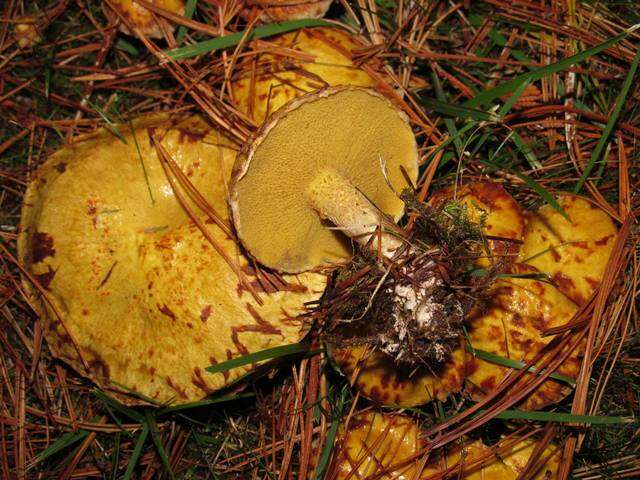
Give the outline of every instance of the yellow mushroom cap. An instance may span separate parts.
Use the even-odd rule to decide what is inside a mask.
[[[26,283],[45,321],[45,334],[53,354],[104,387],[122,385],[155,400],[181,403],[197,400],[229,384],[253,367],[249,366],[214,374],[205,372],[205,367],[251,352],[298,341],[304,330],[299,314],[304,312],[304,303],[319,298],[326,280],[315,273],[286,278],[287,286],[257,276],[233,240],[215,225],[206,225],[218,245],[242,269],[264,303],[259,305],[227,264],[196,227],[177,200],[148,136],[151,128],[182,171],[218,212],[226,215],[226,187],[235,157],[235,145],[197,117],[174,123],[166,117],[150,117],[118,128],[126,143],[103,130],[53,154],[42,167],[26,192],[18,243],[19,257],[32,276],[42,285],[55,311]]]
[[[602,210],[591,202],[578,196],[565,195],[558,198],[558,202],[568,216],[570,222],[548,204],[527,215],[524,242],[520,256],[521,260],[548,274],[560,290],[580,305],[586,302],[600,282],[615,242],[617,230],[611,218]]]
[[[484,219],[483,235],[493,238],[487,240],[488,251],[483,252],[483,256],[480,260],[480,265],[487,266],[493,262],[500,261],[511,263],[516,260],[523,239],[524,223],[524,216],[520,207],[513,197],[500,185],[496,183],[486,181],[484,182],[474,182],[454,187],[445,188],[434,193],[428,201],[433,204],[442,204],[448,201],[456,201],[467,207],[467,211],[471,220],[478,223]]]
[[[332,3],[332,0],[248,0],[247,5],[249,8],[254,7],[262,22],[280,22],[311,18],[323,18]],[[252,18],[251,13],[245,14],[246,17]]]
[[[164,38],[163,32],[156,18],[161,18],[134,0],[110,0],[109,3],[103,1],[103,10],[108,19],[117,19],[121,18],[111,8],[116,9],[121,16],[125,18],[128,23],[140,30],[143,35],[152,38]],[[185,2],[182,0],[149,0],[149,3],[169,12],[179,15],[184,15],[185,7]],[[132,34],[123,21],[120,25],[120,31],[128,35]]]
[[[533,359],[552,340],[553,336],[541,337],[546,329],[563,325],[570,321],[578,307],[556,288],[542,281],[525,277],[538,272],[532,267],[516,263],[507,271],[511,276],[497,280],[492,289],[488,303],[485,307],[472,313],[465,322],[471,347],[505,358],[525,362]],[[336,361],[343,372],[348,378],[355,374],[355,385],[363,395],[379,404],[405,407],[423,404],[436,399],[444,400],[449,394],[458,392],[466,385],[474,398],[478,400],[491,393],[500,383],[511,369],[475,357],[468,347],[466,338],[461,338],[461,344],[442,365],[405,372],[398,368],[391,358],[379,352],[367,352],[361,347],[343,349],[334,353]],[[570,392],[570,387],[558,381],[549,379],[527,397],[519,406],[526,409],[538,409],[561,400]],[[575,379],[580,367],[581,347],[577,347],[556,372]],[[528,373],[521,383],[532,378]]]
[[[446,478],[465,480],[517,480],[529,461],[536,446],[536,441],[531,438],[512,437],[504,440],[506,446],[498,448],[486,445],[480,440],[473,441],[465,438],[436,451],[430,458],[420,477],[420,480],[441,479],[446,471]],[[540,457],[540,464],[530,478],[534,480],[551,480],[556,479],[562,450],[553,444],[549,444]]]
[[[344,86],[375,87],[377,83],[373,77],[353,63],[352,57],[353,51],[362,46],[354,36],[338,28],[318,27],[302,29],[267,39],[272,48],[255,47],[256,53],[245,57],[242,64],[237,68],[230,84],[235,106],[258,124],[262,124],[269,114],[275,112],[289,101],[306,93],[313,92],[328,86]]]
[[[419,454],[424,447],[424,443],[420,436],[420,430],[418,426],[411,418],[404,415],[383,413],[371,410],[357,414],[350,418],[348,424],[341,424],[334,450],[334,456],[332,468],[335,472],[334,478],[341,479],[353,478],[358,479],[368,478],[395,479],[412,479],[416,473],[420,459]],[[376,476],[384,471],[388,471],[387,475]]]
[[[37,18],[33,16],[25,16],[27,17],[22,17],[15,20],[14,35],[19,47],[24,49],[33,47],[36,44],[43,40],[37,26]]]
[[[331,171],[346,179],[381,211],[397,220],[403,214],[404,204],[395,194],[407,186],[402,169],[411,181],[415,182],[418,170],[418,153],[416,141],[406,116],[381,95],[371,90],[351,88],[336,88],[305,96],[295,100],[279,111],[264,125],[244,155],[239,158],[236,165],[230,203],[234,223],[239,237],[245,247],[259,262],[278,271],[299,272],[346,259],[351,256],[351,249],[341,232],[327,228],[305,196],[312,182],[323,172]]]
[[[355,414],[341,424],[336,441],[329,478],[345,479],[350,478],[357,479],[404,480],[419,479],[423,480],[449,478],[472,480],[516,480],[524,470],[536,446],[536,439],[517,436],[507,437],[494,446],[485,445],[481,440],[473,440],[464,437],[444,447],[428,452],[420,427],[414,420],[405,415],[368,410]],[[550,480],[556,477],[562,452],[555,444],[549,444],[541,454],[538,468],[532,473],[535,480]],[[425,455],[429,455],[424,468],[419,469]]]

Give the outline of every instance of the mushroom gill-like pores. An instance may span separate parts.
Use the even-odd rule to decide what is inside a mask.
[[[137,29],[145,36],[159,39],[164,38],[163,30],[158,21],[165,21],[166,24],[172,31],[174,27],[171,23],[167,22],[158,15],[134,0],[110,0],[108,2],[104,0],[102,6],[106,17],[112,21],[120,21],[119,29],[123,34],[131,35],[132,33],[127,25],[128,24]],[[184,0],[149,0],[149,3],[171,13],[184,16],[185,4]],[[121,21],[121,16],[126,21]]]
[[[458,198],[474,208],[483,208],[486,221],[484,227],[486,234],[509,238],[511,242],[493,247],[492,258],[526,263],[507,264],[503,277],[497,280],[488,294],[483,308],[473,310],[465,321],[468,338],[460,338],[460,344],[442,364],[425,369],[403,373],[388,356],[378,351],[368,351],[362,347],[334,350],[334,356],[338,365],[364,395],[380,404],[402,406],[415,406],[438,398],[444,400],[449,394],[459,392],[465,385],[475,400],[481,400],[495,389],[510,369],[484,360],[474,355],[473,348],[518,361],[532,361],[554,337],[543,335],[545,331],[568,323],[582,303],[580,299],[588,298],[600,282],[614,242],[616,230],[610,218],[586,200],[576,196],[561,196],[559,201],[570,221],[547,205],[525,215],[526,221],[523,229],[522,216],[515,201],[507,201],[508,194],[494,184],[484,183],[468,184],[458,190]],[[570,386],[550,378],[524,399],[520,406],[529,409],[538,409],[560,400],[570,392]],[[577,345],[556,371],[568,378],[575,378],[580,368],[581,345]],[[432,195],[435,202],[455,194],[452,188]],[[557,263],[546,259],[544,255],[554,255],[553,248],[562,246],[561,251],[555,252]],[[538,276],[548,274],[552,282],[561,276],[565,281],[552,284]],[[516,235],[505,235],[509,229],[519,224]],[[576,293],[575,285],[583,286],[579,297]],[[519,385],[532,378],[528,373]],[[505,251],[505,245],[513,245]],[[495,254],[502,249],[503,255]]]
[[[417,145],[407,118],[384,97],[371,90],[345,87],[325,90],[294,100],[271,117],[236,163],[230,203],[233,220],[239,238],[249,253],[261,263],[280,272],[297,273],[347,260],[352,256],[352,250],[347,237],[362,244],[381,242],[383,251],[398,247],[399,241],[391,234],[378,228],[387,222],[386,216],[396,220],[402,216],[405,206],[396,193],[408,186],[407,181],[415,183],[418,170],[418,154]]]
[[[339,479],[355,478],[360,479],[402,480],[419,479],[423,480],[447,478],[473,480],[516,480],[526,467],[536,445],[535,439],[515,436],[508,437],[496,446],[485,445],[482,441],[463,438],[453,444],[428,452],[419,425],[408,416],[369,410],[354,415],[341,424],[335,444],[330,476]],[[530,478],[537,480],[551,480],[556,478],[562,451],[551,443],[543,452]],[[424,455],[429,455],[426,464],[420,469]]]
[[[263,23],[278,22],[314,18],[320,18],[324,17],[333,0],[246,0],[246,9],[242,15],[251,21],[256,15]]]
[[[156,401],[182,403],[197,400],[233,382],[253,367],[247,366],[216,374],[205,372],[207,366],[263,349],[298,341],[303,332],[304,303],[318,299],[325,285],[324,277],[314,274],[284,277],[285,283],[258,275],[239,251],[236,242],[204,216],[202,221],[221,250],[242,269],[247,280],[244,284],[194,224],[177,199],[149,136],[151,131],[185,175],[220,215],[226,217],[227,186],[237,147],[196,116],[179,122],[165,117],[149,117],[128,125],[117,126],[126,143],[103,130],[53,154],[42,166],[26,192],[18,241],[19,256],[31,278],[36,279],[46,298],[25,280],[35,306],[41,311],[46,338],[53,354],[105,388],[123,386]],[[253,288],[264,303],[260,306],[246,289]],[[192,211],[200,211],[187,199]],[[130,397],[122,397],[125,402],[136,402]]]
[[[262,124],[269,114],[275,112],[289,101],[304,94],[316,91],[329,86],[346,86],[375,87],[378,83],[369,73],[354,64],[352,57],[354,51],[362,46],[354,36],[340,29],[327,27],[303,28],[302,29],[263,40],[254,47],[255,53],[244,57],[233,75],[230,85],[232,99],[237,108],[257,124]],[[269,48],[262,47],[265,41],[269,43]]]

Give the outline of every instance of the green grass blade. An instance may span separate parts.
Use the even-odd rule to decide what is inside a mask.
[[[126,469],[122,480],[130,480],[132,476],[134,470],[138,462],[147,437],[149,433],[149,425],[145,424],[139,436],[133,451],[131,455]]]
[[[331,426],[327,434],[321,455],[318,462],[318,465],[316,469],[316,480],[322,480],[324,473],[328,466],[337,434],[338,428],[339,427],[347,394],[347,388],[344,387],[334,409],[334,413]]]
[[[610,135],[616,123],[623,106],[631,85],[636,73],[640,59],[640,48],[638,48],[630,68],[619,95],[616,100],[616,104],[612,112],[595,149],[594,149],[580,178],[574,189],[574,193],[578,193],[581,189],[595,165],[599,161],[603,151],[607,144]]]
[[[81,430],[76,432],[68,432],[59,437],[58,439],[46,449],[37,455],[34,460],[34,464],[36,464],[55,454],[80,441],[86,437],[90,432],[85,430]]]
[[[493,27],[487,34],[488,38],[494,42],[498,46],[502,48],[507,47],[508,43],[508,39],[498,32]],[[524,63],[531,62],[530,58],[521,50],[515,49],[509,44],[509,52],[512,57],[519,61]],[[484,22],[484,18],[476,14],[470,14],[469,18],[474,27],[479,28]]]
[[[298,343],[296,344],[285,345],[263,350],[239,357],[214,365],[207,367],[205,370],[210,373],[220,373],[245,365],[257,362],[300,353],[311,354],[319,353],[321,350],[311,350],[308,345]]]
[[[106,405],[117,411],[123,415],[139,423],[144,423],[144,417],[142,414],[135,410],[122,404],[122,403],[115,399],[107,395],[103,392],[99,390],[94,389],[92,393]]]
[[[117,432],[115,435],[112,457],[113,459],[111,463],[112,469],[110,476],[109,475],[110,480],[116,480],[117,476],[119,462],[120,450],[121,432]]]
[[[498,85],[488,90],[483,91],[473,98],[464,103],[463,105],[470,108],[477,107],[488,104],[492,101],[514,91],[524,82],[533,82],[563,70],[583,61],[591,56],[596,55],[626,38],[633,29],[628,30],[598,45],[549,65],[537,68],[530,71],[511,80]]]
[[[148,174],[141,151],[139,144],[137,140],[135,129],[131,119],[129,119],[128,123],[137,152],[138,156],[141,166],[147,188],[151,201],[152,205],[155,205],[155,201],[153,195],[150,183]]]
[[[478,358],[485,361],[496,364],[516,369],[521,370],[527,365],[524,362],[513,359],[507,358],[482,350],[475,348],[468,344],[466,346],[466,350],[473,354]],[[575,386],[575,380],[567,376],[559,374],[554,372],[550,374],[550,378],[567,384],[571,386]],[[533,367],[531,367],[527,370],[532,373],[542,373]]]
[[[198,0],[187,0],[185,7],[184,17],[188,19],[192,19],[197,5]],[[180,44],[186,35],[187,29],[183,24],[178,29],[176,37],[176,44]]]
[[[605,416],[580,415],[558,412],[534,411],[513,410],[507,410],[495,416],[496,419],[511,420],[528,420],[544,422],[571,423],[584,423],[594,425],[600,425],[619,424],[632,423],[636,420],[631,417]]]
[[[116,48],[121,50],[133,56],[138,56],[140,52],[139,51],[134,45],[125,40],[119,37],[116,41],[115,46]]]
[[[239,32],[233,34],[211,39],[205,41],[171,50],[165,53],[174,60],[182,60],[223,49],[235,46],[242,40],[245,34],[244,32]],[[268,24],[256,28],[248,35],[247,40],[264,38],[279,34],[288,32],[307,27],[324,26],[335,26],[337,25],[320,19],[304,19],[278,23]]]
[[[458,154],[458,158],[462,161],[464,151],[462,140],[459,136],[454,120],[450,118],[443,118],[444,122],[449,132],[450,137],[454,139],[454,145]],[[436,95],[441,106],[442,105],[447,105],[446,98],[439,77],[433,68],[431,74],[432,80]]]
[[[505,170],[521,179],[526,185],[537,193],[544,201],[550,205],[567,220],[571,221],[567,214],[552,194],[541,186],[538,182],[516,170],[503,165],[499,165],[485,160],[481,162],[490,167],[497,170]]]
[[[194,402],[164,408],[158,411],[156,415],[163,415],[179,411],[213,405],[248,398],[254,397],[255,393],[246,393],[238,395],[230,395]]]
[[[542,165],[536,156],[531,148],[529,147],[515,130],[511,130],[511,139],[518,149],[524,156],[527,160],[530,166],[535,170],[536,170],[542,167]]]
[[[469,108],[463,106],[450,104],[436,99],[420,96],[419,101],[423,106],[441,114],[453,117],[481,121],[497,121],[498,119],[495,114],[481,110]]]
[[[154,417],[148,408],[145,412],[146,421],[149,426],[149,431],[150,433],[157,452],[162,462],[164,468],[167,473],[171,479],[175,478],[171,467],[169,459],[162,441],[155,417]]]

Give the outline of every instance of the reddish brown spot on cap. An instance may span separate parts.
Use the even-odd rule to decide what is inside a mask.
[[[206,322],[211,315],[212,311],[212,307],[211,305],[207,305],[202,309],[200,314],[200,318],[203,323],[207,323]]]
[[[614,236],[612,235],[608,235],[604,237],[603,237],[600,239],[595,241],[595,245],[600,246],[602,246],[608,243],[608,241]]]
[[[32,263],[39,263],[49,256],[54,257],[56,252],[54,246],[53,237],[47,233],[41,232],[34,232],[32,239]]]
[[[558,272],[558,273],[554,274],[552,278],[561,291],[565,292],[572,291],[575,287],[573,280],[562,273]]]
[[[157,305],[159,311],[163,314],[169,317],[174,321],[176,320],[176,316],[175,315],[172,311],[167,305],[161,305],[163,306]]]

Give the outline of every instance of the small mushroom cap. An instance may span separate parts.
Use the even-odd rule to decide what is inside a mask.
[[[258,124],[262,124],[269,114],[276,111],[291,100],[307,93],[317,91],[328,86],[345,86],[374,87],[378,83],[369,73],[354,65],[351,52],[362,46],[355,37],[341,29],[325,27],[303,29],[269,38],[268,42],[274,47],[267,49],[256,47],[257,53],[245,59],[246,64],[241,64],[231,82],[231,90],[235,105]],[[286,52],[293,49],[294,53]]]
[[[164,37],[163,32],[156,18],[161,18],[134,0],[111,0],[109,3],[103,2],[103,11],[109,20],[121,18],[116,13],[112,11],[112,7],[133,26],[137,27],[141,32],[145,36],[159,39]],[[185,2],[182,0],[149,0],[149,2],[162,9],[178,15],[184,15],[185,7]],[[121,32],[131,36],[131,33],[127,26],[122,21],[119,28]]]
[[[433,204],[441,205],[449,201],[454,200],[466,206],[470,219],[478,223],[484,218],[484,224],[483,235],[502,238],[506,240],[491,239],[487,241],[488,251],[483,252],[483,258],[479,258],[479,265],[484,266],[490,265],[490,256],[494,261],[501,260],[512,264],[516,260],[523,239],[524,223],[524,214],[515,199],[500,185],[494,182],[483,181],[485,182],[473,182],[461,186],[445,188],[434,193],[428,201]]]
[[[295,100],[279,111],[264,125],[244,155],[240,156],[236,165],[230,205],[235,227],[244,246],[259,262],[278,271],[299,272],[351,258],[352,251],[343,234],[328,227],[311,207],[305,195],[309,184],[322,172],[331,169],[347,179],[383,212],[397,220],[403,214],[404,204],[395,194],[407,186],[402,169],[415,184],[418,171],[418,153],[416,141],[406,116],[381,95],[371,90],[351,88],[336,88],[305,96]],[[392,188],[387,185],[383,165]]]
[[[30,48],[43,40],[38,29],[37,23],[38,21],[36,17],[32,16],[27,16],[15,19],[14,37],[19,47],[23,49]]]
[[[418,426],[411,418],[404,415],[384,413],[370,410],[353,415],[347,424],[342,424],[338,433],[332,469],[336,475],[332,478],[342,479],[353,478],[412,479],[416,473],[420,459],[418,455],[424,447],[424,443],[420,436],[420,430]],[[375,475],[389,469],[389,474],[379,477]],[[418,457],[411,461],[413,456]]]
[[[611,218],[592,202],[577,196],[566,195],[558,198],[559,203],[571,220],[571,223],[549,205],[545,205],[536,211],[528,213],[522,250],[520,256],[521,260],[548,274],[562,292],[581,305],[586,302],[601,281],[615,242],[617,230]]]
[[[498,451],[479,440],[463,439],[464,445],[456,442],[436,451],[430,458],[420,478],[426,479],[435,478],[442,478],[442,473],[451,472],[446,478],[455,478],[461,480],[517,480],[527,464],[536,446],[536,439],[528,438],[518,441],[520,437],[515,437],[504,440],[504,447],[498,444]],[[549,480],[556,479],[562,452],[555,444],[549,444],[541,456],[543,462],[531,478],[535,480]]]
[[[253,367],[247,366],[216,374],[206,373],[205,367],[251,352],[298,341],[303,333],[303,321],[296,316],[304,311],[304,303],[319,298],[324,287],[324,277],[310,274],[286,278],[287,284],[257,276],[234,242],[215,225],[207,225],[217,244],[238,264],[265,303],[260,306],[239,282],[236,275],[195,226],[177,200],[149,139],[148,129],[153,129],[179,167],[218,212],[226,214],[226,187],[235,157],[235,145],[197,117],[177,123],[165,117],[152,117],[137,121],[132,129],[127,125],[117,126],[127,143],[103,130],[53,154],[42,167],[26,192],[18,244],[19,257],[29,272],[39,281],[61,317],[57,317],[27,281],[26,285],[45,320],[45,334],[53,354],[105,388],[120,384],[157,401],[182,403],[197,400],[231,383]],[[85,370],[81,358],[87,362],[90,371]],[[81,352],[80,358],[72,340]]]
[[[312,18],[320,18],[324,17],[333,0],[249,0],[246,2],[249,11],[243,15],[251,19],[253,10],[259,16],[261,21],[265,23],[276,22],[280,22]]]
[[[539,280],[517,277],[538,272],[533,267],[517,264],[508,271],[516,277],[501,278],[494,284],[489,303],[484,310],[472,313],[466,322],[469,341],[474,348],[519,361],[532,359],[554,338],[540,336],[545,330],[568,323],[577,310],[577,306],[553,286]],[[377,352],[367,354],[362,347],[349,348],[333,352],[337,364],[349,379],[360,368],[354,383],[362,394],[379,404],[404,407],[420,405],[436,399],[444,400],[449,394],[460,391],[465,383],[475,399],[480,399],[494,390],[511,369],[476,358],[466,350],[466,340],[461,337],[461,346],[455,349],[443,365],[421,369],[416,372],[402,372],[387,355]],[[530,395],[519,407],[534,410],[559,401],[571,391],[567,386],[554,380],[548,380]],[[556,372],[575,379],[580,368],[579,357],[581,348],[576,348]]]

